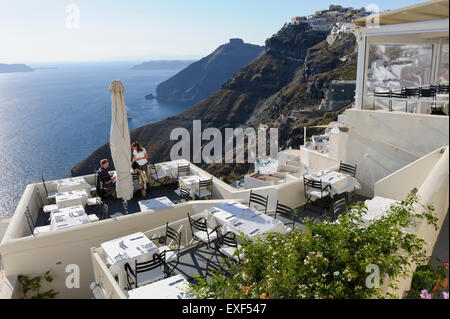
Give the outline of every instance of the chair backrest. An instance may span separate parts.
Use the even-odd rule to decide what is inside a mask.
[[[107,204],[102,201],[101,200],[100,213],[99,219],[102,220],[108,217],[109,212],[109,208]]]
[[[27,224],[31,232],[31,234],[34,234],[35,224],[35,223],[31,215],[31,213],[28,206],[27,207],[24,214],[25,214]]]
[[[332,212],[336,215],[340,213],[345,211],[347,205],[347,201],[345,197],[341,197],[343,198],[336,199],[333,201],[332,206]]]
[[[179,197],[184,200],[189,201],[193,200],[193,199],[190,194],[190,193],[187,189],[180,187],[180,193]]]
[[[295,224],[295,213],[293,209],[285,205],[279,203],[279,201],[277,201],[277,203],[275,215],[275,220],[280,215],[292,221],[292,225],[294,228]]]
[[[155,175],[156,177],[158,176],[157,171],[157,169],[155,165],[150,163],[149,166],[150,175]]]
[[[403,89],[402,87],[402,92],[408,97],[412,97],[419,96],[419,88],[410,88],[404,87]]]
[[[211,179],[205,180],[199,182],[199,187],[207,187],[212,186],[213,182],[212,177]]]
[[[143,186],[140,182],[140,173],[138,172],[133,172],[132,175],[133,187],[135,191],[143,188]]]
[[[339,172],[346,173],[354,177],[355,177],[356,173],[357,165],[352,165],[344,163],[341,161],[340,163]]]
[[[434,88],[430,88],[426,89],[424,88],[420,88],[420,97],[432,97],[432,98],[436,97],[436,89]]]
[[[303,176],[304,183],[304,187],[305,191],[309,188],[314,188],[322,190],[322,182],[321,180],[319,181],[308,178],[305,176]]]
[[[374,96],[377,97],[391,97],[392,91],[376,91],[375,89],[374,94]]]
[[[237,239],[235,234],[231,232],[226,232],[228,233],[223,234],[219,231],[216,230],[218,241],[219,246],[223,246],[238,247]]]
[[[190,166],[189,164],[187,165],[179,165],[177,168],[177,176],[175,177],[180,178],[178,177],[182,176],[190,175]]]
[[[203,218],[197,219],[199,220],[194,220],[188,213],[187,215],[188,217],[192,233],[196,230],[200,231],[204,231],[208,233],[207,221]]]
[[[250,191],[249,206],[250,208],[251,203],[262,206],[264,209],[264,213],[267,213],[268,195],[266,196],[260,195],[255,193],[254,194],[252,190]]]
[[[403,91],[397,92],[391,92],[391,93],[390,97],[393,98],[407,98],[406,92],[402,90]]]
[[[135,260],[134,271],[131,267],[129,263],[126,263],[124,268],[125,268],[127,282],[129,290],[130,288],[131,290],[134,283],[135,288],[138,288],[138,282],[137,277],[139,273],[147,272],[165,265],[165,252],[159,253],[161,254],[155,253],[152,259],[148,261],[142,262],[140,263]]]
[[[164,240],[164,244],[167,245],[168,239],[169,239],[175,243],[179,252],[181,245],[182,232],[177,232],[176,230],[171,227],[170,227],[168,223],[166,223],[166,232]]]
[[[216,275],[226,275],[226,273],[222,267],[222,266],[216,263],[214,263],[212,259],[213,259],[214,255],[209,258],[207,262],[205,274],[205,278],[208,277]]]
[[[42,180],[43,186],[47,196],[48,196],[48,192],[45,182],[44,176],[42,174]]]
[[[97,195],[103,200],[104,198],[104,186],[102,180],[101,182],[101,178],[99,178],[98,172],[97,170],[94,172],[95,176],[95,183]]]

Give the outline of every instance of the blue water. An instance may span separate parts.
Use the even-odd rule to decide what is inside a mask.
[[[99,63],[53,64],[57,69],[42,69],[29,73],[0,74],[0,218],[12,215],[26,185],[40,181],[42,174],[47,180],[63,178],[70,175],[70,169],[79,161],[87,156],[98,147],[108,141],[111,115],[110,95],[108,88],[112,79],[120,79],[125,87],[125,102],[132,114],[130,129],[163,119],[183,111],[187,107],[178,105],[162,103],[155,100],[145,100],[144,96],[150,93],[155,93],[156,86],[180,70],[133,71],[128,69],[136,63]],[[35,68],[41,65],[30,65]]]

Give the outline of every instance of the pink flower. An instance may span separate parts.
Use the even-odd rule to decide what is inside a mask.
[[[432,294],[428,293],[428,291],[424,289],[424,290],[421,291],[420,295],[422,299],[431,299],[431,295]]]
[[[445,291],[441,294],[443,294],[443,298],[445,299],[449,299],[449,292],[445,292]]]

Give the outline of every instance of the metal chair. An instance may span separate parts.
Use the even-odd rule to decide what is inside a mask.
[[[149,164],[148,168],[149,170],[148,178],[152,180],[154,183],[153,187],[160,186],[164,184],[165,177],[160,177],[158,174],[156,166],[153,164]]]
[[[236,248],[237,250],[240,246],[237,241],[236,235],[234,233],[230,232],[223,234],[217,230],[216,232],[217,234],[217,239],[215,249],[215,254],[219,255],[224,258],[229,258],[239,262],[240,260],[240,256],[235,254]]]
[[[258,206],[262,206],[263,207],[263,211],[266,215],[267,214],[268,196],[268,195],[264,197],[264,196],[254,193],[251,189],[250,193],[249,202],[249,207],[251,207],[251,204],[254,203],[256,209],[261,210]]]
[[[50,192],[49,194],[47,187],[46,188],[46,184],[43,174],[42,176],[42,182],[44,189],[46,193],[46,195],[47,201],[51,203],[55,203],[56,199],[57,192]]]
[[[192,238],[197,241],[205,243],[207,248],[213,250],[212,244],[217,240],[217,234],[216,230],[220,227],[218,226],[212,230],[208,227],[206,219],[203,217],[195,221],[189,214],[187,214],[190,226]]]
[[[347,198],[345,195],[340,195],[342,196],[335,196],[332,201],[330,211],[335,215],[337,215],[345,211],[348,203]]]
[[[288,231],[291,230],[291,231],[295,228],[295,223],[296,215],[293,209],[285,205],[281,204],[277,200],[277,204],[274,218],[277,219],[277,217],[282,216],[290,221],[284,223],[285,226],[290,225],[292,225],[292,228],[288,227]]]
[[[331,193],[329,185],[322,187],[322,181],[317,181],[303,176],[304,184],[304,194],[307,199],[307,203],[305,205],[303,209],[305,211],[309,203],[314,203],[321,207],[321,214],[326,207],[327,206],[317,204],[317,202],[323,199],[330,197]]]
[[[389,98],[393,97],[392,96],[392,92],[391,90],[387,91],[378,91],[378,93],[375,89],[374,93],[373,104],[373,110],[376,110],[376,97]],[[392,100],[389,100],[389,111],[392,111]]]
[[[355,177],[357,168],[357,165],[352,165],[344,163],[341,161],[340,160],[339,172],[348,174],[352,176],[353,177]]]
[[[178,165],[177,170],[177,175],[175,176],[171,175],[172,182],[176,184],[177,185],[179,185],[179,177],[184,176],[190,175],[190,165]]]
[[[159,247],[159,252],[165,252],[165,256],[166,264],[175,261],[175,264],[168,272],[169,275],[173,273],[173,272],[177,267],[179,263],[179,255],[181,250],[182,232],[178,232],[174,229],[170,227],[168,223],[166,223],[165,235],[158,239],[158,243],[164,246]]]
[[[193,199],[190,194],[190,193],[187,189],[181,188],[175,190],[174,191],[178,196],[179,197],[177,201],[176,202],[177,204],[182,202],[185,201],[189,201],[193,200]]]
[[[199,183],[199,188],[198,192],[195,192],[196,199],[197,198],[201,199],[206,198],[211,198],[212,196],[212,192],[213,182],[212,178],[207,180],[201,181]]]
[[[160,253],[155,253],[152,259],[148,261],[139,263],[135,259],[134,271],[128,262],[126,263],[124,268],[126,273],[127,285],[128,290],[135,288],[139,288],[138,274],[142,273],[146,273],[146,276],[139,282],[144,285],[168,277],[165,268],[165,252]],[[160,270],[162,266],[163,270]]]

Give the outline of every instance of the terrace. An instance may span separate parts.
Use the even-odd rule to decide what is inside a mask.
[[[448,215],[449,181],[448,169],[449,161],[449,117],[413,112],[396,112],[395,108],[371,110],[372,101],[367,102],[364,97],[368,87],[364,67],[369,51],[370,36],[377,39],[383,31],[382,43],[386,44],[387,33],[394,40],[411,38],[404,37],[404,33],[415,33],[419,41],[439,38],[438,45],[443,45],[448,36],[448,1],[429,1],[429,6],[447,2],[447,11],[437,10],[447,15],[446,21],[419,21],[391,26],[382,18],[382,27],[371,30],[364,28],[360,34],[359,61],[355,108],[347,110],[339,120],[339,130],[329,134],[327,152],[321,153],[318,149],[303,147],[299,150],[286,150],[279,153],[278,160],[282,170],[294,169],[290,164],[295,161],[308,168],[307,178],[326,179],[333,191],[334,204],[324,209],[311,206],[307,193],[308,186],[302,173],[297,176],[287,173],[283,183],[246,189],[236,189],[190,163],[191,173],[212,179],[212,197],[206,200],[188,200],[162,210],[140,209],[139,198],[128,201],[128,215],[119,201],[105,198],[110,211],[104,219],[40,233],[33,234],[33,227],[48,226],[48,215],[43,214],[43,203],[38,199],[48,192],[58,192],[56,181],[27,185],[0,246],[5,274],[12,283],[19,274],[39,274],[50,270],[54,278],[50,287],[58,291],[60,298],[92,298],[90,283],[95,282],[101,288],[101,296],[108,298],[129,298],[128,294],[118,282],[110,270],[101,244],[140,232],[150,240],[160,238],[165,231],[167,223],[182,234],[179,272],[191,281],[197,274],[205,275],[206,262],[212,255],[202,246],[196,246],[192,238],[187,214],[195,218],[206,216],[207,210],[233,201],[249,207],[250,191],[267,199],[266,207],[268,218],[272,218],[279,202],[298,211],[296,226],[301,227],[302,218],[308,216],[315,218],[334,217],[346,212],[342,209],[358,199],[366,201],[368,208],[375,207],[376,211],[372,218],[387,211],[384,203],[403,200],[410,191],[415,188],[422,204],[434,204],[438,230],[424,223],[418,225],[413,231],[425,240],[427,254],[431,254],[434,248],[448,252],[448,244],[436,246],[438,235],[449,231],[441,228]],[[334,183],[342,161],[356,167],[355,179],[359,187],[350,187],[349,181],[355,181],[346,178],[346,183]],[[177,187],[168,185],[152,188],[144,199],[152,199],[165,196],[174,202],[177,198],[174,191]],[[67,267],[76,264],[81,275],[79,288],[74,289],[66,287]],[[399,297],[410,287],[411,277],[400,281]],[[10,293],[10,297],[23,297],[17,282]],[[355,193],[353,198],[337,196],[346,188]],[[88,186],[95,184],[95,175],[82,176]],[[30,228],[25,212],[38,222]],[[431,70],[437,70],[435,61]],[[423,208],[417,206],[417,213]]]

